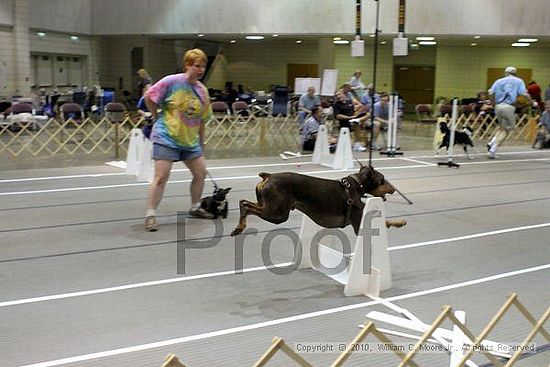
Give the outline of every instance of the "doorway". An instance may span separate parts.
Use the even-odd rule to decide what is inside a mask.
[[[431,66],[395,66],[394,71],[395,89],[405,101],[405,108],[406,112],[414,111],[414,107],[418,104],[432,104],[434,100],[435,76],[435,67]]]
[[[503,68],[487,68],[487,91],[497,79],[504,77],[504,73]],[[517,71],[516,76],[523,80],[526,85],[532,80],[532,69],[528,68],[518,68]]]
[[[290,89],[294,89],[295,78],[300,77],[305,78],[309,77],[310,78],[316,78],[319,76],[318,71],[318,64],[287,64],[287,85]]]

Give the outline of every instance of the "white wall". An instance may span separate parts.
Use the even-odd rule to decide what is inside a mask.
[[[29,0],[29,27],[41,30],[50,30],[62,32],[81,34],[91,34],[92,30],[91,22],[92,6],[92,0]]]
[[[34,54],[76,55],[83,56],[84,64],[84,73],[82,82],[84,86],[91,86],[97,84],[97,71],[98,73],[97,55],[98,49],[97,42],[94,38],[87,36],[80,36],[77,43],[71,41],[68,34],[50,32],[43,38],[38,37],[35,32],[29,33],[30,45],[30,52]]]
[[[13,0],[0,0],[0,25],[11,26],[13,25]]]
[[[93,0],[92,14],[94,34],[157,34],[230,33],[240,34],[253,33],[353,33],[355,8],[353,0],[229,0],[116,0]]]
[[[478,34],[491,35],[550,35],[550,2],[546,0],[481,0],[462,0],[458,1],[446,0],[406,0],[406,11],[405,32],[413,34],[439,34],[474,35]],[[380,28],[385,33],[397,33],[397,16],[398,0],[382,0],[380,4]],[[368,26],[364,28],[366,32],[372,32],[375,24],[375,0],[363,0],[364,17]]]
[[[355,2],[351,0],[164,0],[92,0],[93,32],[99,34],[155,34],[232,33],[236,34],[259,33],[303,34],[355,34]],[[406,32],[414,34],[513,35],[550,35],[550,14],[548,0],[531,0],[527,1],[507,0],[407,0],[406,5]],[[396,33],[398,0],[380,0],[380,29],[385,33]],[[363,33],[373,32],[375,26],[376,2],[372,0],[362,0]]]

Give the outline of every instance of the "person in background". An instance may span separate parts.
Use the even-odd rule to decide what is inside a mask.
[[[137,73],[140,79],[138,83],[138,96],[141,97],[143,96],[144,88],[145,86],[149,84],[151,85],[152,84],[152,80],[147,71],[143,68],[142,68],[137,71]]]
[[[333,106],[333,113],[334,117],[338,122],[340,128],[348,128],[349,130],[354,132],[354,143],[351,148],[355,151],[363,152],[367,150],[365,146],[361,141],[361,125],[368,119],[368,115],[364,110],[364,106],[361,105],[355,106],[354,100],[349,91],[349,85],[345,84],[336,94]]]
[[[306,120],[302,126],[301,131],[301,139],[302,149],[305,151],[313,151],[314,149],[318,131],[322,121],[322,107],[318,105],[311,108],[311,116]]]
[[[524,81],[516,76],[517,70],[514,66],[508,66],[504,72],[504,77],[496,80],[489,90],[489,93],[495,106],[495,113],[499,126],[495,134],[487,145],[489,158],[494,160],[497,149],[508,137],[515,128],[516,120],[515,112],[516,108],[516,102],[519,96],[524,96],[530,100]]]
[[[137,110],[141,118],[148,119],[151,117],[151,113],[149,111],[145,102],[145,95],[148,90],[151,86],[151,84],[148,84],[144,86],[144,90],[143,91],[144,95],[138,100],[137,105]]]
[[[350,85],[351,91],[355,98],[359,99],[360,100],[363,94],[365,89],[365,85],[361,80],[362,73],[360,69],[356,69],[348,83]]]
[[[482,115],[488,114],[492,114],[494,108],[493,103],[490,98],[485,91],[480,91],[477,95],[477,101],[475,106],[475,110],[477,114]]]
[[[380,96],[380,101],[376,102],[373,109],[375,123],[373,135],[373,149],[380,149],[384,142],[379,141],[380,132],[382,128],[387,128],[388,124],[389,116],[389,93],[383,92]]]
[[[319,96],[315,94],[315,87],[311,86],[307,88],[307,93],[301,95],[298,104],[298,121],[301,128],[308,114],[312,113],[312,108],[316,106],[320,105],[320,100]]]
[[[535,140],[533,144],[533,148],[538,149],[548,148],[550,141],[550,103],[545,103],[545,109],[540,116],[540,120],[538,124],[538,131]]]
[[[537,107],[539,107],[542,101],[541,98],[541,94],[542,92],[540,86],[533,80],[528,84],[527,89],[528,92],[530,96],[533,101],[537,102]]]
[[[153,157],[155,168],[154,178],[149,188],[148,194],[145,227],[146,231],[157,231],[157,225],[155,217],[157,208],[163,196],[164,190],[169,177],[173,162],[182,161],[189,169],[193,177],[190,187],[191,200],[190,217],[210,219],[212,215],[201,208],[200,203],[207,171],[203,152],[205,123],[212,118],[212,112],[208,90],[199,80],[204,74],[207,60],[206,54],[201,49],[193,49],[186,52],[183,58],[183,73],[169,75],[163,78],[148,89],[145,95],[145,102],[155,121],[151,135],[151,139],[153,143]]]
[[[549,84],[547,89],[545,91],[545,98],[544,100],[545,104],[550,104],[550,84]]]
[[[374,86],[371,82],[366,88],[365,92],[361,98],[361,103],[368,108],[369,111],[372,110],[373,105],[380,100],[380,96],[374,91]]]

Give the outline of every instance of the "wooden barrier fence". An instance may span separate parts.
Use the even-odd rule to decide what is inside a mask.
[[[419,352],[424,344],[439,339],[433,335],[441,324],[447,320],[457,327],[469,341],[469,347],[464,349],[460,356],[463,357],[454,367],[462,367],[467,364],[474,352],[480,353],[496,367],[512,367],[527,348],[528,344],[532,341],[538,332],[550,343],[550,336],[543,326],[550,316],[550,306],[537,321],[519,300],[517,294],[511,292],[503,305],[495,314],[487,325],[477,337],[466,327],[464,323],[458,320],[453,311],[451,306],[443,306],[442,311],[414,345],[408,353],[404,353],[382,330],[377,328],[372,321],[367,322],[360,331],[331,365],[331,367],[341,367],[351,356],[354,351],[358,349],[357,346],[370,335],[374,336],[381,342],[388,346],[387,350],[392,352],[401,360],[396,366],[403,367],[407,366],[420,367],[413,359]],[[485,348],[481,347],[483,341],[508,312],[513,305],[533,327],[519,346],[514,347],[517,349],[505,363],[495,357]],[[264,367],[280,350],[300,366],[305,367],[314,367],[289,346],[280,337],[275,337],[270,347],[253,366],[258,367]],[[162,367],[186,367],[181,364],[165,364],[174,355],[169,355]]]

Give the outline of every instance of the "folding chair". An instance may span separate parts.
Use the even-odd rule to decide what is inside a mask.
[[[431,111],[428,105],[420,104],[415,107],[415,108],[417,119],[415,124],[414,133],[416,136],[416,132],[418,125],[424,124],[429,126],[431,125],[435,126],[437,123],[437,119],[432,117],[431,112]],[[431,127],[429,131],[428,129],[428,134],[431,129]]]
[[[286,117],[288,113],[289,105],[288,107],[289,99],[289,94],[288,87],[284,86],[275,86],[273,93],[273,102],[272,115],[274,116],[281,115]]]
[[[226,116],[230,115],[230,112],[229,107],[227,103],[222,101],[215,101],[211,103],[211,107],[214,115],[217,119],[221,119]]]
[[[11,112],[7,119],[7,123],[11,131],[18,131],[26,127],[35,123],[34,116],[35,112],[33,108],[32,104],[26,103],[18,103],[11,106]]]
[[[75,103],[64,103],[60,108],[60,113],[63,124],[64,123],[69,120],[73,120],[77,124],[84,122],[84,113],[82,108],[79,104]]]
[[[126,113],[126,108],[123,104],[115,102],[109,102],[105,107],[105,116],[109,122],[113,123],[117,122],[119,123],[123,121],[125,117]]]
[[[246,117],[250,114],[249,109],[249,107],[247,103],[243,101],[236,101],[232,103],[232,107],[233,113],[236,116],[242,117]]]

